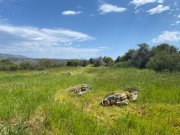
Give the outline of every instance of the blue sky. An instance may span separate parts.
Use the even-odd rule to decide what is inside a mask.
[[[49,58],[86,58],[102,56],[110,56],[115,58],[119,55],[123,55],[127,51],[132,48],[136,48],[139,43],[145,42],[151,45],[157,45],[161,43],[169,43],[174,45],[180,49],[180,0],[0,0],[0,53],[18,54],[36,58],[44,57]]]

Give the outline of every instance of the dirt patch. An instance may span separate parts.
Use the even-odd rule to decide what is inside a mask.
[[[31,115],[29,119],[26,123],[26,124],[28,128],[28,129],[32,130],[32,131],[37,133],[38,132],[44,128],[45,128],[45,125],[47,121],[46,122],[47,118],[47,115],[43,109],[39,109],[32,115]]]

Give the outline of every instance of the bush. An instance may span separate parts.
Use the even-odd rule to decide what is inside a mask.
[[[88,66],[89,62],[88,60],[81,60],[80,63],[80,65],[84,67]]]
[[[130,60],[128,61],[120,62],[116,64],[117,67],[128,68],[128,67],[132,67],[132,61]]]
[[[67,66],[79,66],[80,62],[79,60],[68,60],[67,62]]]
[[[52,67],[52,61],[49,59],[41,59],[40,61],[39,59],[39,64],[42,68],[43,67],[47,68]]]
[[[94,66],[97,67],[105,65],[105,63],[103,59],[103,58],[100,57],[94,60]]]
[[[94,58],[90,58],[89,61],[90,64],[94,64],[95,60]]]
[[[18,70],[18,65],[14,64],[13,64],[11,65],[10,66],[10,71],[14,71]]]
[[[137,50],[131,49],[126,53],[125,54],[125,55],[121,57],[120,57],[116,60],[120,62],[128,61],[132,59],[133,55],[136,51]]]
[[[16,71],[18,69],[18,65],[14,64],[11,64],[7,65],[0,65],[0,70],[7,71]]]
[[[164,53],[169,54],[178,53],[178,49],[173,46],[172,46],[168,44],[161,44],[152,48],[152,52],[153,56],[160,53]]]
[[[29,62],[22,62],[21,64],[20,62],[19,68],[23,70],[28,69],[28,70],[32,68],[32,64]]]
[[[155,70],[156,71],[180,71],[180,54],[171,54],[161,53],[159,54],[158,54],[151,58],[147,65],[147,68],[150,68]]]
[[[103,59],[103,61],[104,61],[106,66],[112,66],[114,63],[113,59],[110,57],[106,57],[106,55]]]
[[[0,70],[7,71],[16,71],[18,69],[18,65],[17,64],[13,64],[13,63],[9,61],[11,60],[6,59],[2,59],[0,62]]]

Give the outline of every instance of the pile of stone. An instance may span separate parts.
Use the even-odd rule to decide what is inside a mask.
[[[130,101],[136,101],[138,96],[138,95],[137,91],[123,91],[122,93],[116,94],[111,95],[103,99],[100,104],[103,106],[112,106],[114,105],[119,106],[123,106],[128,105]]]
[[[87,92],[88,92],[89,88],[90,87],[86,84],[79,84],[81,85],[76,85],[71,88],[70,89],[69,91],[74,93],[77,94],[81,95]]]

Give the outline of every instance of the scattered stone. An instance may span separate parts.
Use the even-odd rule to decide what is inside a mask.
[[[130,93],[132,100],[132,101],[136,101],[138,96],[138,95],[137,91],[133,91]]]
[[[114,105],[119,106],[123,106],[128,105],[130,101],[134,101],[137,100],[137,91],[133,91],[129,92],[126,91],[118,94],[114,94],[107,97],[102,101],[101,102],[100,104],[103,106],[112,106]]]
[[[86,84],[82,84],[80,85],[76,85],[71,88],[70,89],[69,91],[74,93],[77,94],[81,95],[85,93],[89,90],[89,86]]]
[[[39,74],[47,74],[47,71],[40,71]]]

